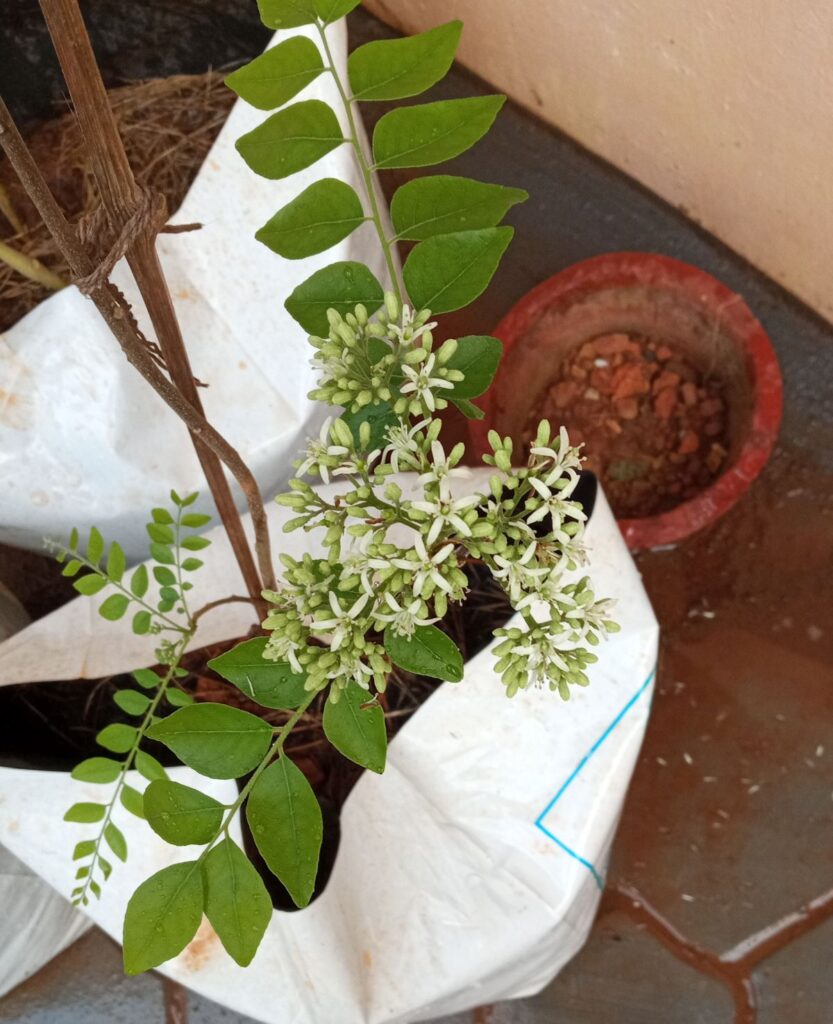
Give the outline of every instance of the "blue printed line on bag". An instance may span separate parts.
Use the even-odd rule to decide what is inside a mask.
[[[570,856],[589,870],[600,889],[604,889],[604,879],[591,862],[580,855],[560,839],[544,824],[544,820],[552,811],[558,802],[592,757],[633,707],[655,678],[656,665],[640,686],[579,762],[535,821],[535,826]]]

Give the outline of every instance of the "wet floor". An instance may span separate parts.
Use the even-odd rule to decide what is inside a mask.
[[[662,627],[662,655],[652,717],[615,844],[605,898],[589,943],[548,989],[537,997],[449,1018],[446,1024],[832,1024],[833,974],[828,967],[833,940],[833,400],[833,330],[670,207],[528,116],[510,108],[486,142],[455,162],[455,172],[526,187],[533,198],[510,216],[519,234],[488,296],[458,318],[461,332],[488,331],[506,309],[530,287],[571,263],[602,251],[638,249],[662,252],[702,266],[743,295],[772,337],[785,376],[785,413],[780,442],[770,464],[742,502],[715,526],[670,550],[641,553],[637,560]],[[0,1002],[0,1020],[26,1024],[183,1023],[245,1022],[202,999],[166,991],[157,977],[123,979],[116,945],[94,931]],[[469,94],[479,85],[456,71],[435,97]],[[359,13],[352,28],[358,41],[385,33],[372,18]]]

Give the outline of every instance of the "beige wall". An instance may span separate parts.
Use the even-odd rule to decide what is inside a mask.
[[[459,16],[466,23],[459,56],[467,66],[686,212],[827,317],[833,315],[833,0],[366,0],[367,6],[395,26],[412,32]]]

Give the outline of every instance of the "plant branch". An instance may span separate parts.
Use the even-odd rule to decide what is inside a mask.
[[[140,207],[141,191],[135,180],[111,110],[77,0],[41,0],[41,7],[73,102],[84,139],[91,154],[93,170],[102,200],[103,209],[115,236],[125,228]],[[155,231],[151,225],[126,247],[126,256],[148,310],[170,377],[186,402],[202,415],[203,410],[171,297],[155,247]],[[272,569],[261,564],[260,579],[229,485],[216,452],[205,445],[199,435],[191,435],[205,476],[250,595],[257,601]]]
[[[327,39],[325,27],[316,19],[316,27],[320,36],[327,60],[327,68],[331,72],[344,108],[350,131],[350,142],[353,147],[363,180],[366,197],[371,210],[371,215],[383,252],[392,286],[400,305],[404,300],[404,289],[398,273],[392,245],[385,230],[374,180],[372,167],[366,156],[352,107],[352,99],[348,96],[340,77]]]
[[[216,608],[231,603],[251,603],[251,598],[246,596],[238,595],[231,595],[226,597],[209,602],[196,611],[191,618],[191,623],[195,626],[203,615]]]
[[[256,480],[238,453],[161,371],[152,357],[124,296],[109,281],[91,291],[90,296],[130,362],[173,411],[185,422],[191,432],[227,466],[244,493],[251,515],[262,582],[266,589],[274,589],[275,582],[267,518]],[[75,228],[67,221],[28,150],[5,104],[0,98],[0,143],[16,172],[76,278],[88,276],[96,268],[79,241]],[[260,607],[259,593],[255,600]]]

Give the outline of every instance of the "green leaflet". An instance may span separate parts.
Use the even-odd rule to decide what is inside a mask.
[[[136,753],[135,760],[135,767],[143,777],[149,781],[153,781],[157,779],[167,779],[167,773],[165,769],[155,757],[139,749]]]
[[[360,4],[361,0],[313,0],[313,5],[318,16],[325,24],[329,24],[343,17]]]
[[[128,714],[135,716],[143,715],[146,711],[150,703],[150,698],[144,694],[134,690],[124,689],[116,692],[113,696],[114,701],[116,705]]]
[[[203,893],[201,872],[196,860],[168,866],[147,879],[134,893],[127,906],[123,932],[124,964],[126,974],[133,975],[156,967],[180,953],[194,936],[201,921],[203,909]]]
[[[120,800],[124,808],[130,813],[139,818],[144,819],[145,815],[143,805],[143,793],[126,784],[122,786],[120,793]]]
[[[126,559],[123,551],[119,544],[114,541],[111,544],[108,554],[106,570],[109,579],[117,583],[121,581],[126,567]]]
[[[131,576],[130,587],[131,593],[138,598],[142,598],[148,590],[148,573],[145,564],[140,564],[135,570]]]
[[[102,820],[105,815],[105,806],[101,804],[90,802],[79,802],[70,807],[64,816],[63,821],[77,823],[94,823]]]
[[[224,807],[218,801],[190,787],[167,780],[157,780],[150,783],[144,792],[144,813],[153,831],[170,844],[179,846],[208,844],[221,828]]]
[[[121,763],[109,758],[96,756],[84,760],[75,767],[71,774],[72,778],[79,781],[98,784],[108,784],[114,782],[120,775],[123,767]]]
[[[357,304],[361,303],[365,305],[369,314],[374,313],[382,303],[384,296],[382,287],[368,268],[362,264],[350,260],[332,264],[318,271],[297,287],[285,302],[286,309],[301,326],[310,334],[326,336],[329,330],[327,308],[333,308],[343,315],[352,311]]]
[[[246,65],[228,75],[225,79],[225,84],[244,100],[260,110],[276,109],[286,103],[322,73],[324,64],[319,50],[311,40],[300,35],[289,39],[266,51]]]
[[[264,721],[246,712],[219,704],[203,703],[184,707],[148,728],[147,737],[164,743],[187,765],[205,776],[223,779],[237,778],[254,769],[264,757],[272,739],[272,730]]]
[[[358,196],[351,186],[336,179],[328,178],[312,184],[295,199],[285,206],[257,231],[255,237],[273,251],[287,259],[302,259],[326,250],[345,238],[366,219]]]
[[[108,596],[99,608],[99,614],[104,618],[110,621],[116,621],[123,617],[129,605],[129,599],[125,594],[118,593]]]
[[[111,850],[122,862],[126,862],[128,853],[126,840],[121,832],[115,824],[111,821],[106,826],[104,832],[104,838]]]
[[[373,136],[373,153],[377,169],[429,166],[452,158],[472,147],[489,129],[506,99],[502,95],[488,96],[441,101],[396,109],[384,115],[377,124]]]
[[[393,196],[390,209],[393,226],[399,238],[421,240],[437,235],[497,226],[512,206],[528,199],[525,190],[480,182],[473,179],[448,175],[435,175],[417,178],[401,186]]]
[[[353,97],[358,100],[393,100],[414,96],[426,90],[443,78],[452,64],[463,27],[462,21],[455,20],[422,33],[399,39],[373,41],[357,48],[348,58],[348,74]]]
[[[258,127],[237,139],[236,148],[251,169],[262,176],[271,179],[281,179],[308,167],[345,141],[333,110],[321,100],[307,100],[295,104],[272,115]]]
[[[384,713],[380,705],[375,703],[363,708],[370,700],[370,694],[356,683],[350,683],[340,694],[337,702],[326,701],[323,715],[323,729],[330,743],[347,758],[362,766],[380,774],[384,772],[387,747],[387,739]]]
[[[261,878],[246,856],[234,842],[226,838],[210,850],[203,863],[204,908],[207,917],[229,955],[241,966],[246,967],[253,958],[271,918],[273,909],[271,899]]]
[[[288,664],[265,660],[263,653],[269,638],[256,637],[239,644],[231,650],[208,662],[208,666],[229,682],[233,683],[243,694],[264,707],[288,710],[297,708],[308,695],[304,687],[306,676],[293,673]]]
[[[312,0],[257,0],[259,13],[262,21],[267,27],[275,29],[286,29],[312,23],[315,19],[316,11]]]
[[[463,677],[463,661],[461,653],[454,643],[448,636],[435,626],[417,626],[411,638],[399,636],[389,627],[385,630],[384,645],[393,662],[399,667],[416,674],[458,683]]]
[[[317,799],[303,774],[287,756],[283,755],[263,772],[255,784],[246,805],[246,815],[257,847],[270,869],[281,881],[298,907],[307,906],[313,893],[323,832],[322,814]]]
[[[127,753],[132,747],[138,734],[136,727],[119,723],[115,723],[104,727],[97,735],[96,740],[99,745],[113,752],[120,753]]]
[[[480,396],[488,389],[496,372],[502,355],[503,345],[499,339],[489,336],[465,336],[458,339],[457,349],[446,364],[447,368],[459,370],[465,375],[463,381],[455,383],[454,388],[450,393],[452,400],[468,399]]]
[[[403,269],[403,275],[408,292],[416,308],[429,308],[435,314],[449,312],[466,306],[483,292],[491,279],[514,233],[511,227],[495,227],[432,237],[417,245],[410,254]]]

